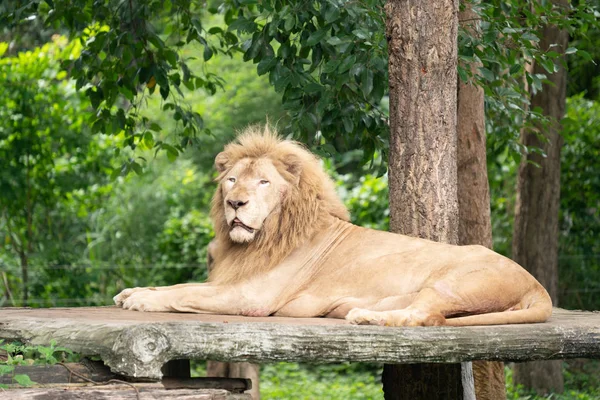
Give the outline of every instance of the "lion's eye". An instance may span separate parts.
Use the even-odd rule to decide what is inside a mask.
[[[267,180],[262,179],[259,183],[261,184],[259,185],[268,185],[270,182]]]
[[[237,182],[236,181],[236,178],[234,177],[229,177],[228,180],[229,181],[233,183]]]

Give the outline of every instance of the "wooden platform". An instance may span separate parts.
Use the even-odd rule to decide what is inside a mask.
[[[232,361],[272,362],[276,361],[329,362],[353,361],[362,362],[410,363],[453,363],[475,360],[523,361],[528,360],[575,358],[600,358],[600,313],[556,310],[550,322],[541,324],[477,327],[436,327],[398,328],[348,325],[344,320],[316,318],[311,319],[270,317],[260,318],[233,316],[166,313],[143,313],[123,310],[115,307],[94,308],[64,308],[44,309],[0,308],[0,338],[23,341],[34,344],[47,344],[51,341],[85,355],[100,355],[113,372],[128,376],[160,379],[162,364],[174,359],[206,359]]]

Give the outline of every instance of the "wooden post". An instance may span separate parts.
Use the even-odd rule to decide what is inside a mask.
[[[164,377],[177,378],[191,378],[190,360],[184,359],[182,360],[171,360],[164,364],[162,368],[162,372]]]

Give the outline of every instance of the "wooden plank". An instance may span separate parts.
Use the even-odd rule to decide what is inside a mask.
[[[324,362],[356,361],[361,362],[411,363],[454,363],[476,360],[518,361],[583,357],[588,358],[600,358],[600,313],[557,310],[548,323],[478,327],[431,327],[399,328],[349,325],[345,321],[330,319],[257,318],[234,316],[164,313],[144,313],[128,311],[112,307],[99,308],[53,309],[0,309],[0,338],[22,340],[34,344],[47,344],[53,339],[59,345],[86,355],[97,354],[117,373],[133,377],[160,378],[162,364],[174,359],[208,359],[230,361],[268,362],[277,361]]]
[[[67,363],[63,365],[49,365],[15,366],[14,373],[0,376],[0,383],[5,384],[9,384],[13,383],[12,376],[18,374],[24,374],[29,376],[33,382],[48,384],[51,383],[83,383],[87,382],[76,375],[79,375],[96,382],[106,381],[112,379],[118,379],[121,377],[113,373],[102,362],[88,361],[81,363]]]
[[[12,377],[17,374],[26,374],[38,386],[48,387],[53,384],[63,385],[68,384],[83,383],[88,384],[90,380],[101,383],[114,379],[124,379],[123,376],[112,373],[109,368],[101,362],[87,362],[83,363],[67,363],[63,365],[49,365],[15,366],[13,373],[0,376],[0,383],[10,385],[17,388],[21,387],[14,383]],[[252,389],[251,379],[237,378],[205,377],[186,378],[172,377],[165,377],[152,387],[168,389],[223,389],[235,393],[241,393]],[[134,385],[149,386],[148,382],[142,383],[128,382]],[[89,380],[81,379],[81,375]]]
[[[131,388],[114,385],[108,385],[104,386],[82,387],[46,388],[23,389],[15,390],[10,389],[3,392],[3,398],[14,400],[131,400],[141,399],[146,400],[150,399],[171,400],[251,400],[250,395],[244,394],[237,394],[231,393],[225,390],[214,390],[210,389],[196,390],[185,389],[171,390],[148,388],[139,389],[140,396]]]

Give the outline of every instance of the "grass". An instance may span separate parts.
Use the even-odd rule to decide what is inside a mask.
[[[261,369],[261,380],[260,384],[261,398],[265,400],[270,399],[293,399],[304,400],[321,399],[325,400],[332,399],[383,399],[383,394],[380,383],[381,367],[372,365],[352,364],[317,365],[302,365],[295,363],[278,363],[265,365]]]
[[[260,388],[262,399],[267,400],[283,399],[298,400],[320,399],[343,400],[365,399],[382,400],[383,394],[380,381],[381,365],[363,364],[349,364],[309,365],[293,363],[278,363],[262,365]],[[538,396],[520,387],[514,387],[512,377],[512,370],[506,366],[506,377],[507,399],[514,400],[540,400],[544,399],[563,400],[600,400],[600,361],[590,360],[575,360],[564,363],[565,390],[564,394],[551,394],[547,396]]]

